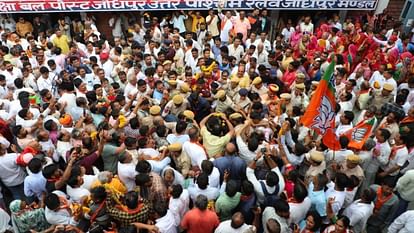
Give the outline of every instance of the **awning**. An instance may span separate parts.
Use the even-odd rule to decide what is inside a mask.
[[[240,9],[251,10],[255,8],[263,9],[264,8],[271,10],[375,10],[377,5],[378,0],[88,0],[2,0],[0,3],[0,12],[6,13],[63,12],[86,12],[109,11],[148,11],[171,10],[206,10],[210,8]]]

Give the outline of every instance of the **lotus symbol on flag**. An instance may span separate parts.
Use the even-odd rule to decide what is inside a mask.
[[[329,100],[326,96],[323,96],[322,99],[320,107],[318,108],[319,114],[314,119],[311,128],[318,129],[320,134],[324,135],[328,129],[332,127],[331,124],[335,117],[334,109],[333,108]]]
[[[362,141],[362,140],[364,137],[368,129],[366,128],[357,128],[352,131],[352,138],[353,140],[358,142]]]

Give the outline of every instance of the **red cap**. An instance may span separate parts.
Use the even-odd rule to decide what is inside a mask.
[[[100,53],[100,60],[107,60],[109,57],[109,53],[105,53],[107,52],[103,53]]]
[[[398,40],[398,37],[396,35],[392,35],[389,40],[394,42]]]

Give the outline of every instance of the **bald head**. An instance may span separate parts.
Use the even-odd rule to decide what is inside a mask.
[[[225,151],[227,155],[233,155],[236,151],[236,146],[232,143],[228,143],[225,148]]]
[[[259,45],[258,43],[257,49],[259,52],[263,51],[264,47],[264,46],[261,42]]]
[[[189,136],[191,140],[197,140],[199,136],[198,131],[198,129],[194,127],[192,128],[190,128],[188,132]]]
[[[266,224],[266,231],[264,232],[269,233],[281,233],[281,231],[280,224],[274,219],[269,219]]]
[[[240,212],[235,212],[237,213],[233,214],[231,221],[231,227],[235,229],[237,229],[241,227],[244,223],[244,217],[242,213]]]
[[[159,126],[164,125],[164,119],[160,116],[155,116],[153,119],[153,123],[155,126]]]

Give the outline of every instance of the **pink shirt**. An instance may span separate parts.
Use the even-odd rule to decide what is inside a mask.
[[[234,29],[235,33],[242,33],[243,35],[243,42],[245,42],[247,38],[247,33],[251,28],[251,26],[249,20],[246,18],[245,17],[242,21],[239,17],[237,17],[234,22]]]
[[[290,87],[295,80],[296,78],[296,71],[291,71],[287,70],[284,74],[282,78],[282,82],[284,83],[286,87]]]

